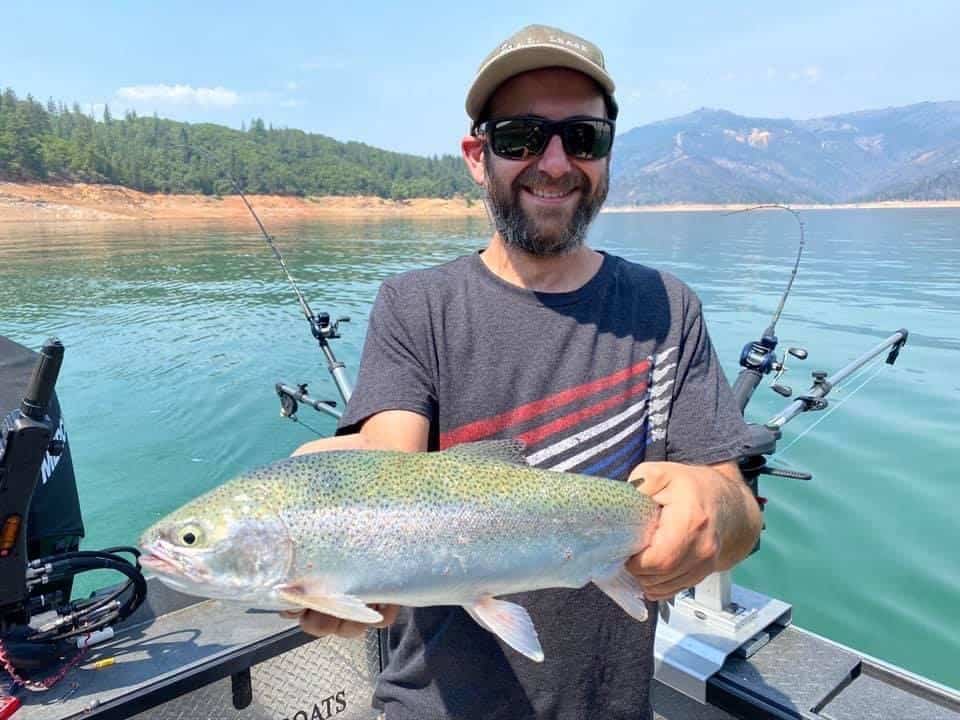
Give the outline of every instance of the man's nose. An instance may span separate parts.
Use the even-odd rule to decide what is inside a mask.
[[[541,171],[552,177],[557,178],[569,173],[572,168],[567,155],[563,147],[562,140],[559,135],[554,135],[549,141],[539,161],[538,166]]]

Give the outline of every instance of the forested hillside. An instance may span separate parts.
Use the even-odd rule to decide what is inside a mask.
[[[800,202],[836,203],[881,200],[960,200],[960,102],[939,102],[860,112],[802,121],[744,117],[726,111],[704,109],[618,134],[613,156],[609,204]],[[275,129],[256,118],[240,130],[212,124],[191,124],[130,113],[116,119],[107,108],[100,120],[52,101],[42,104],[28,96],[21,100],[9,89],[0,94],[0,180],[52,182],[69,181],[115,184],[150,193],[233,194],[229,174],[237,178],[246,192],[266,194],[309,196],[376,196],[385,199],[479,197],[481,191],[469,177],[459,156],[425,157],[402,154],[292,129]]]
[[[0,180],[53,182],[74,181],[117,184],[147,192],[221,194],[234,192],[226,171],[236,177],[246,192],[288,195],[364,195],[388,198],[479,196],[459,157],[450,156],[427,158],[391,152],[354,142],[342,143],[325,136],[291,129],[273,129],[257,118],[241,131],[213,124],[190,124],[130,113],[117,119],[106,109],[102,120],[95,120],[74,104],[72,109],[49,100],[45,105],[28,96],[21,100],[9,88],[0,95]]]

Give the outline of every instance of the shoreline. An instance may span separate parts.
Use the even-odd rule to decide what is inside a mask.
[[[116,185],[15,183],[0,181],[0,222],[115,222],[148,221],[249,220],[249,213],[238,195],[221,196],[149,194]],[[310,220],[487,218],[483,202],[462,199],[422,198],[401,201],[361,196],[314,196],[300,197],[269,195],[249,195],[249,199],[258,214],[272,222],[294,222]],[[649,205],[604,207],[603,213],[732,212],[757,206],[752,204],[670,203]],[[886,209],[929,208],[960,208],[960,200],[941,201],[893,201],[833,204],[790,204],[791,208],[798,210]]]
[[[960,208],[960,199],[956,200],[926,201],[906,201],[902,200],[828,204],[800,203],[776,203],[796,210],[837,210],[860,209],[913,209],[936,208]],[[628,206],[613,206],[604,208],[601,212],[611,213],[678,212],[734,212],[774,204],[772,203],[722,204],[686,203]]]

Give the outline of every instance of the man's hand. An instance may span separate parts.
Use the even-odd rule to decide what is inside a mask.
[[[399,609],[398,605],[378,604],[369,606],[383,614],[383,619],[380,623],[368,624],[346,620],[333,616],[307,609],[300,611],[284,611],[280,614],[289,618],[299,617],[299,623],[302,630],[307,633],[319,637],[334,635],[345,638],[357,638],[363,636],[368,629],[375,628],[384,628],[392,624],[396,619]]]
[[[638,465],[631,474],[630,479],[643,478],[639,491],[647,493],[662,506],[659,523],[649,546],[628,561],[626,568],[638,578],[647,598],[656,601],[669,599],[682,590],[693,586],[712,572],[728,569],[748,554],[756,542],[762,523],[759,507],[741,478],[736,464],[731,462],[708,466],[695,466],[669,462],[649,462]]]

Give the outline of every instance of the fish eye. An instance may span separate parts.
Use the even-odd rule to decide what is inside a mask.
[[[182,544],[186,546],[192,546],[201,541],[202,534],[199,528],[195,526],[189,526],[182,528],[179,534],[179,539]]]

